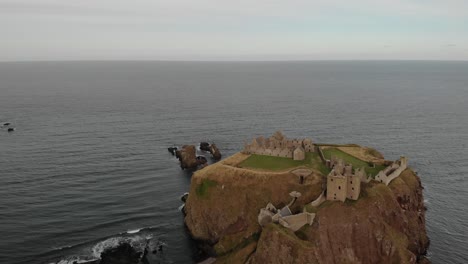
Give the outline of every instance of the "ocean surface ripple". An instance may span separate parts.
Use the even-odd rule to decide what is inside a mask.
[[[0,125],[10,121],[17,131],[9,133],[4,126],[0,131],[0,235],[0,263],[67,263],[99,257],[101,251],[122,241],[127,241],[140,248],[147,240],[156,240],[165,245],[164,256],[153,263],[192,263],[198,252],[184,229],[179,196],[189,189],[191,173],[180,170],[177,160],[167,152],[166,147],[204,141],[216,142],[225,156],[238,152],[244,141],[258,135],[267,135],[280,128],[289,136],[309,136],[318,142],[355,143],[377,148],[390,160],[405,154],[422,179],[427,209],[427,227],[431,242],[429,257],[435,263],[464,263],[468,257],[467,190],[468,160],[465,154],[468,141],[468,64],[463,62],[336,62],[79,62],[0,63]]]

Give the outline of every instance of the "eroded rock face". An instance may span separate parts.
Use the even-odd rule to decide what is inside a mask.
[[[219,150],[215,144],[211,144],[209,148],[209,152],[212,154],[213,158],[217,160],[221,159],[221,154]]]
[[[184,169],[192,169],[197,168],[198,163],[196,157],[196,149],[194,145],[184,145],[181,150],[177,150],[176,153],[176,157],[179,159],[181,168]]]
[[[249,241],[256,241],[256,249],[248,257],[248,263],[416,263],[428,260],[423,257],[430,243],[425,231],[425,211],[420,180],[411,170],[407,169],[387,186],[373,182],[362,185],[361,197],[356,201],[337,202],[327,201],[320,206],[312,226],[306,225],[295,233],[276,224],[270,224],[262,229],[256,220],[260,209],[270,202],[280,207],[290,200],[288,193],[296,190],[303,194],[292,209],[296,212],[302,210],[303,206],[320,195],[323,179],[320,174],[307,178],[304,184],[300,184],[296,176],[288,172],[261,172],[235,168],[223,164],[232,164],[229,159],[208,167],[194,174],[189,197],[186,206],[186,225],[195,238],[211,244],[222,259],[227,260],[243,250],[246,244],[253,245]]]
[[[308,177],[304,183],[300,184],[298,177],[290,172],[267,173],[235,168],[223,164],[236,156],[243,155],[239,153],[229,158],[198,171],[192,177],[190,194],[187,200],[185,209],[187,214],[185,220],[187,226],[194,238],[215,246],[215,250],[220,254],[228,252],[240,243],[259,233],[261,229],[257,221],[259,210],[269,202],[278,207],[284,207],[291,199],[289,193],[294,190],[303,193],[291,209],[295,212],[300,212],[307,201],[315,199],[321,192],[322,177],[317,174]]]
[[[295,234],[287,230],[283,230],[278,227],[270,227],[263,230],[257,249],[251,260],[251,263],[303,263],[302,260],[308,263],[414,263],[426,261],[423,256],[430,244],[425,230],[424,209],[419,178],[412,171],[408,170],[391,183],[389,188],[382,184],[372,184],[364,189],[363,196],[359,201],[346,203],[334,202],[328,202],[317,212],[316,221],[311,227],[304,228]],[[402,206],[398,201],[399,196],[409,196],[408,204]],[[277,258],[274,252],[282,252],[279,257],[283,261],[275,262]]]

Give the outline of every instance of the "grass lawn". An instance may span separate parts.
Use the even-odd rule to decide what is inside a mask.
[[[240,167],[245,168],[257,169],[273,171],[280,171],[290,169],[301,166],[304,166],[319,170],[326,175],[329,171],[321,162],[319,157],[317,153],[307,152],[305,160],[301,161],[296,161],[290,158],[278,157],[262,155],[252,154],[245,160],[239,164]]]
[[[354,168],[359,168],[364,167],[366,172],[372,176],[373,178],[380,171],[384,169],[386,167],[382,165],[376,165],[375,168],[371,167],[370,166],[367,162],[359,159],[340,150],[336,148],[328,148],[323,150],[323,153],[326,159],[331,159],[331,156],[334,156],[340,159],[342,159],[347,163],[348,163],[352,164]]]

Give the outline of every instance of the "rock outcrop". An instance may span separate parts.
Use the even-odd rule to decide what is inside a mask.
[[[407,169],[387,186],[378,182],[363,183],[360,200],[341,202],[326,201],[316,208],[307,205],[321,194],[325,176],[319,171],[315,171],[301,183],[297,176],[287,171],[281,172],[258,171],[235,167],[238,162],[248,156],[239,153],[193,174],[190,191],[185,208],[186,212],[185,223],[194,238],[213,247],[218,263],[398,263],[427,263],[424,255],[429,245],[429,241],[425,228],[425,210],[420,179],[412,170]],[[279,206],[284,205],[290,200],[288,192],[297,191],[302,194],[291,209],[295,213],[300,212],[304,206],[316,215],[312,226],[306,225],[295,232],[273,223],[261,228],[257,219],[259,211],[269,202]]]
[[[209,151],[212,155],[215,160],[217,160],[221,159],[221,154],[219,150],[215,144],[211,144],[209,148]]]
[[[121,243],[115,247],[104,250],[100,255],[100,259],[91,261],[83,262],[79,262],[80,263],[89,264],[132,264],[147,263],[144,257],[141,252],[139,252],[128,243]],[[75,261],[74,264],[79,264]]]
[[[193,169],[197,168],[198,164],[196,157],[196,149],[194,145],[184,145],[181,150],[177,150],[176,153],[176,157],[179,159],[181,168],[184,169]]]
[[[115,248],[104,251],[101,255],[101,259],[99,263],[100,264],[136,264],[140,263],[141,253],[137,252],[131,245],[127,243],[124,243]]]

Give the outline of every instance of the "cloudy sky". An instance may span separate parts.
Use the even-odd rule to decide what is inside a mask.
[[[294,60],[361,59],[422,59],[445,60],[468,60],[468,1],[462,0],[315,0],[165,0],[0,0],[0,61],[37,60]]]

